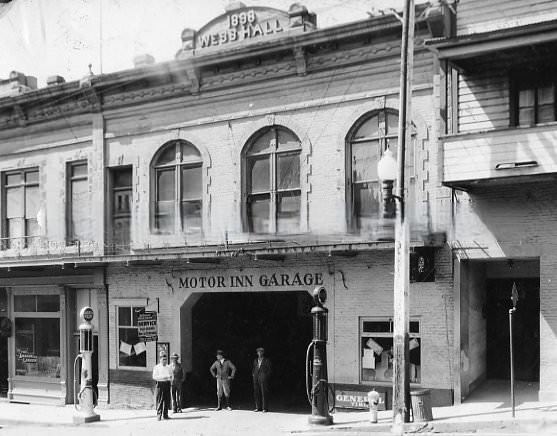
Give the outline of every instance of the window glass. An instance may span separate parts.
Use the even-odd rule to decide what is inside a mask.
[[[23,237],[25,234],[25,220],[22,218],[12,218],[7,220],[7,231],[10,238],[8,242],[8,248],[15,249],[21,249],[25,247],[25,241]]]
[[[249,171],[251,192],[257,192],[266,191],[270,190],[270,166],[269,157],[265,157],[261,158],[253,158],[249,160]]]
[[[36,312],[36,296],[32,295],[14,295],[14,312]]]
[[[7,189],[6,208],[6,218],[24,217],[24,190],[23,186],[18,188],[11,188]]]
[[[37,295],[37,312],[58,312],[60,309],[60,299],[59,295]]]
[[[193,201],[183,202],[181,206],[182,210],[182,219],[184,231],[195,233],[201,231],[202,223],[202,215],[201,217],[202,205],[201,200]]]
[[[162,165],[171,164],[176,162],[176,147],[174,143],[172,143],[164,149],[157,160],[156,165]]]
[[[355,140],[365,138],[374,138],[380,136],[379,129],[379,118],[377,115],[372,117],[366,121],[362,124],[354,135],[353,139]]]
[[[174,232],[175,208],[175,203],[172,201],[165,201],[163,202],[157,202],[156,206],[155,217],[155,222],[156,228],[162,231],[167,232]]]
[[[28,218],[36,218],[38,213],[39,207],[39,189],[37,185],[32,187],[26,187],[25,204],[25,216]]]
[[[37,377],[60,378],[61,365],[60,352],[60,318],[15,318],[15,355],[16,361],[15,374],[18,376],[32,376]]]
[[[137,324],[138,315],[146,308],[143,307],[118,307],[118,328],[119,350],[119,366],[146,367],[146,350],[143,341],[139,339]]]
[[[182,177],[181,181],[182,185],[181,193],[182,197],[181,196],[182,200],[197,199],[201,198],[202,192],[202,170],[201,166],[192,167],[188,167],[184,166],[182,169]]]
[[[269,195],[261,195],[250,197],[248,204],[248,212],[249,228],[251,232],[258,233],[264,233],[269,232],[270,206]]]
[[[193,146],[189,144],[185,143],[183,143],[181,147],[182,158],[181,162],[184,163],[196,162],[200,162],[201,160],[200,154],[198,150]]]
[[[259,153],[269,153],[276,150],[276,133],[274,129],[269,129],[269,130],[257,138],[251,146],[249,150],[248,155]]]
[[[18,173],[14,174],[7,174],[6,177],[6,184],[9,185],[15,185],[20,184],[23,180],[23,174],[21,173]]]
[[[88,186],[88,179],[80,179],[71,181],[71,239],[74,240],[85,241],[90,239],[90,233],[91,229],[90,220],[91,216]]]
[[[175,201],[175,172],[174,167],[170,169],[157,171],[157,201]]]
[[[377,171],[377,166],[379,151],[379,141],[369,141],[371,142],[354,143],[352,146],[352,181],[355,182],[373,180],[378,180]]]
[[[278,189],[283,189],[300,188],[300,156],[298,152],[297,154],[289,154],[277,155],[278,165]]]
[[[71,165],[71,177],[80,177],[87,178],[87,165],[88,164],[85,163],[81,164],[75,164]]]
[[[290,192],[279,194],[277,209],[277,232],[282,233],[294,233],[299,230],[300,218],[300,196],[299,192]]]
[[[114,188],[124,188],[132,186],[132,173],[131,169],[114,169],[112,173],[113,175],[113,180]]]
[[[278,132],[278,144],[277,151],[284,151],[289,150],[300,149],[301,147],[299,139],[294,135],[288,131],[283,129],[278,129],[277,134]]]
[[[398,124],[399,120],[398,115],[390,113],[387,113],[387,134],[390,136],[396,136],[398,133]]]

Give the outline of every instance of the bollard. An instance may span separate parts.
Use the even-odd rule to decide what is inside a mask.
[[[368,401],[370,413],[370,422],[373,423],[377,423],[378,421],[378,410],[379,400],[380,398],[379,393],[374,390],[373,390],[368,393]]]

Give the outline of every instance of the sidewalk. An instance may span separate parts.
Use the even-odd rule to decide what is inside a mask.
[[[368,423],[368,412],[338,412],[334,414],[334,424],[329,427],[312,427],[307,423],[308,414],[282,413],[272,413],[264,414],[241,410],[216,412],[211,409],[185,409],[185,413],[176,415],[169,422],[173,424],[187,421],[192,434],[215,434],[222,433],[222,429],[230,429],[230,434],[286,434],[339,433],[348,432],[357,434],[366,432],[389,433],[391,429],[392,411],[379,411],[379,422],[375,424]],[[557,403],[523,402],[517,406],[516,418],[512,419],[510,408],[503,403],[494,401],[475,401],[456,406],[433,408],[434,421],[427,423],[407,424],[404,429],[408,432],[425,432],[468,433],[472,432],[504,429],[514,432],[533,434],[557,434]],[[3,400],[0,404],[0,427],[25,427],[34,426],[78,429],[73,423],[74,406],[46,406],[9,403]],[[126,425],[128,429],[133,428],[142,428],[156,424],[154,410],[103,408],[97,410],[104,426],[114,427]],[[92,429],[99,423],[84,424]]]

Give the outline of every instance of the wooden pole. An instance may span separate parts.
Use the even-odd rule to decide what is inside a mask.
[[[393,382],[393,430],[402,431],[402,423],[409,422],[410,412],[409,361],[409,259],[410,251],[408,217],[408,203],[405,198],[405,154],[411,138],[411,107],[413,56],[414,18],[414,0],[406,0],[404,5],[402,34],[400,80],[400,106],[397,159],[398,170],[396,194],[398,198],[398,207],[395,224],[394,317],[394,327],[393,350],[394,355]]]
[[[512,417],[515,418],[515,400],[514,377],[514,366],[513,343],[513,315],[516,310],[513,306],[513,308],[509,309],[509,322],[510,354],[510,391],[511,399]]]

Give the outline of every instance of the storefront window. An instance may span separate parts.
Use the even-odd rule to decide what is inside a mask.
[[[61,368],[60,345],[60,318],[15,318],[16,375],[27,376],[33,376],[59,378]]]
[[[392,382],[393,372],[393,321],[390,319],[368,319],[364,318],[360,320],[360,343],[361,377],[361,382]],[[415,383],[420,383],[421,377],[421,340],[419,332],[419,321],[410,321],[409,359],[410,363],[410,382]]]
[[[146,367],[146,350],[145,343],[139,340],[138,321],[138,314],[144,311],[145,307],[127,306],[122,306],[118,308],[118,324],[119,346],[119,366]]]

